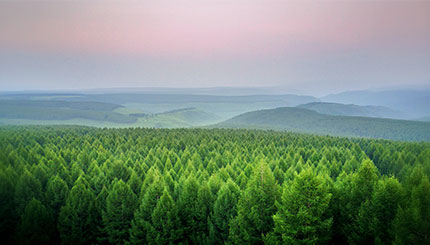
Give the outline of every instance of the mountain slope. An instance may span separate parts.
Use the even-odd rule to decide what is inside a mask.
[[[384,106],[404,112],[411,119],[428,116],[430,116],[430,90],[428,89],[417,90],[409,89],[400,89],[396,90],[368,91],[367,90],[361,91],[354,91],[344,92],[337,94],[329,95],[321,98],[322,101],[327,102],[331,102],[347,104],[366,105],[373,105]]]
[[[310,110],[299,108],[284,107],[273,109],[256,111],[245,113],[223,122],[213,125],[213,127],[222,128],[239,128],[262,129],[287,130],[291,131],[320,134],[327,134],[341,136],[349,136],[379,138],[412,141],[430,141],[430,123],[426,122],[374,118],[362,117],[324,115]]]
[[[40,101],[18,100],[0,100],[0,119],[18,119],[41,120],[60,120],[82,119],[102,122],[123,123],[131,123],[136,122],[137,118],[112,111],[123,106],[108,103],[92,102],[49,101]]]
[[[370,117],[391,118],[404,119],[405,117],[404,113],[390,109],[391,108],[380,106],[360,106],[352,104],[329,103],[325,102],[313,102],[306,104],[298,105],[297,108],[300,108],[312,110],[322,114],[334,115],[345,116],[353,116]]]

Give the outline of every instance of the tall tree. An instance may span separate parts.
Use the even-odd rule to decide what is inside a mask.
[[[19,225],[18,236],[18,240],[20,244],[55,244],[55,241],[53,240],[54,224],[51,214],[47,210],[43,204],[39,201],[33,198],[27,205],[22,215],[20,224]]]
[[[61,209],[58,224],[58,229],[60,233],[61,240],[63,244],[87,244],[96,242],[97,228],[97,217],[100,215],[96,209],[96,198],[91,190],[81,182],[78,182],[71,190],[65,204]]]
[[[210,229],[210,239],[211,243],[216,244],[221,244],[227,241],[230,221],[237,215],[236,207],[240,194],[240,190],[238,186],[230,179],[226,182],[228,183],[223,184],[221,188],[218,193],[217,198],[214,204],[214,209],[212,215],[211,214],[212,229]]]
[[[230,230],[229,239],[232,244],[261,244],[263,241],[263,236],[273,229],[273,221],[272,216],[276,213],[275,201],[278,200],[279,194],[279,187],[276,182],[272,172],[266,162],[260,160],[260,163],[255,166],[253,173],[245,191],[243,193],[238,202],[237,217],[233,219],[230,225]]]
[[[130,242],[133,244],[142,244],[146,243],[148,238],[148,234],[153,233],[152,218],[151,216],[153,211],[156,206],[158,201],[162,194],[164,189],[164,183],[159,175],[153,175],[153,181],[146,189],[145,194],[142,199],[140,203],[139,208],[135,211],[134,216],[131,223],[130,234]]]
[[[430,186],[429,179],[424,175],[421,180],[421,183],[413,188],[410,196],[410,200],[405,207],[400,207],[397,213],[395,221],[395,244],[430,244]]]
[[[148,241],[149,244],[175,244],[178,239],[179,239],[178,234],[179,223],[177,211],[175,204],[166,186],[151,216],[152,220],[153,231],[150,235]]]
[[[185,181],[183,181],[180,187],[180,193],[179,198],[177,203],[179,212],[178,214],[180,219],[183,232],[182,241],[180,242],[189,243],[198,243],[205,236],[204,232],[206,228],[207,224],[201,221],[205,220],[204,213],[205,215],[205,207],[201,206],[199,191],[200,187],[193,173],[191,173]]]
[[[105,229],[105,233],[108,234],[108,241],[113,244],[117,244],[124,243],[129,237],[129,230],[133,216],[135,210],[137,205],[137,198],[131,189],[122,179],[118,180],[116,179],[112,189],[109,193],[106,199],[106,211],[102,214]]]
[[[273,236],[279,236],[281,241],[275,243],[294,244],[322,244],[328,241],[332,222],[331,217],[328,217],[327,211],[331,197],[328,186],[323,177],[315,174],[311,168],[307,167],[289,184],[284,185],[281,201],[277,203],[278,209],[277,213],[273,217],[275,226]]]

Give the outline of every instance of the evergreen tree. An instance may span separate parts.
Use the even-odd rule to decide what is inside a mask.
[[[245,191],[243,193],[239,200],[237,210],[238,214],[236,218],[231,221],[229,239],[232,244],[261,244],[263,241],[263,236],[273,229],[273,221],[272,216],[276,213],[275,201],[278,200],[279,194],[279,188],[269,167],[264,161],[261,161],[254,169],[253,173]]]
[[[332,222],[331,218],[327,217],[327,211],[331,196],[329,192],[328,186],[323,177],[317,175],[313,173],[312,169],[309,167],[303,170],[294,180],[290,185],[284,185],[281,201],[277,204],[278,208],[277,214],[273,216],[274,222],[274,235],[280,237],[281,243],[288,244],[322,244],[328,241]]]
[[[411,192],[410,201],[405,207],[400,207],[397,213],[394,226],[395,226],[395,244],[430,244],[430,184],[427,177],[423,176],[419,185],[414,187]]]
[[[204,233],[206,229],[207,223],[204,222],[205,218],[205,207],[201,206],[199,191],[200,190],[200,186],[197,181],[193,174],[190,174],[180,187],[180,193],[179,198],[177,203],[179,212],[178,214],[181,222],[182,234],[182,238],[181,242],[187,243],[188,244],[192,243],[194,244],[199,242],[205,235]]]
[[[10,171],[0,169],[0,242],[3,244],[12,244],[13,242],[14,229],[16,225],[18,218],[19,213],[17,213],[15,209],[14,194],[14,190],[13,173],[9,170]]]
[[[18,240],[20,244],[55,244],[53,240],[54,224],[51,214],[47,210],[43,204],[39,201],[33,198],[27,205],[21,218],[21,221],[19,225],[18,236]]]
[[[26,170],[23,173],[20,177],[15,187],[15,196],[16,210],[20,213],[22,214],[28,202],[34,198],[41,200],[42,198],[42,188],[41,184],[31,173]]]
[[[112,244],[118,244],[123,243],[128,239],[129,235],[129,230],[131,221],[135,210],[137,205],[137,197],[126,183],[124,183],[122,179],[116,180],[112,190],[109,193],[106,199],[106,211],[102,214],[105,229],[105,233],[108,234],[108,241]]]
[[[240,194],[240,190],[238,186],[230,179],[223,185],[218,193],[217,198],[214,204],[214,208],[213,212],[211,216],[211,221],[213,226],[210,232],[210,239],[211,243],[216,244],[221,244],[227,241],[230,221],[237,215],[236,207]]]
[[[177,230],[179,226],[179,222],[176,207],[175,209],[175,204],[166,187],[155,208],[151,216],[153,229],[151,233],[147,242],[150,244],[174,244],[179,239]]]
[[[78,182],[71,190],[65,204],[61,209],[58,224],[58,229],[60,233],[61,240],[63,244],[87,244],[96,242],[97,228],[98,227],[97,218],[100,215],[96,209],[96,204],[95,197],[92,191],[83,184]]]
[[[152,215],[153,211],[156,206],[158,201],[162,194],[165,186],[163,182],[158,175],[155,175],[153,181],[146,190],[145,194],[140,203],[139,208],[135,211],[133,219],[131,223],[130,234],[130,242],[133,244],[142,244],[146,243],[149,234],[154,232],[154,229],[152,225]]]

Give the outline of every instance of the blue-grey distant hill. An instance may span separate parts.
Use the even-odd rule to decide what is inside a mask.
[[[405,113],[398,111],[393,110],[390,108],[382,106],[360,106],[352,104],[331,103],[325,102],[314,102],[296,106],[300,108],[312,110],[322,114],[334,115],[343,116],[349,116],[372,117],[386,118],[401,119],[405,119],[406,117]]]
[[[321,98],[322,102],[331,102],[347,104],[364,105],[369,105],[384,106],[396,110],[404,112],[408,118],[413,119],[430,116],[430,89],[398,89],[396,90],[370,91],[366,90],[362,91],[352,91],[329,95]]]
[[[45,100],[40,101],[28,100],[0,100],[0,118],[5,119],[18,119],[41,120],[59,120],[82,119],[97,121],[101,121],[117,123],[132,123],[136,121],[137,117],[127,116],[113,111],[116,109],[121,108],[124,106],[108,103],[81,101],[77,102],[67,101]]]
[[[212,126],[219,128],[237,128],[260,129],[286,130],[290,131],[328,135],[361,137],[378,138],[409,141],[430,141],[430,122],[424,122],[364,117],[338,116],[321,114],[311,110],[301,108],[283,107],[274,109],[262,110],[245,113]]]

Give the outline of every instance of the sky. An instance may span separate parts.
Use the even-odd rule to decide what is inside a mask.
[[[430,86],[430,1],[367,1],[349,0],[339,1],[321,0],[317,1],[267,0],[161,0],[119,1],[84,0],[66,1],[18,1],[0,1],[0,91],[50,89],[54,90],[123,87],[218,87],[222,86],[251,87],[268,86],[281,87],[308,94],[324,94],[346,90],[404,86]]]

